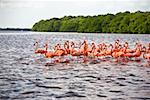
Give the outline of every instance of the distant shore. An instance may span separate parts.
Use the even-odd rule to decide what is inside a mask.
[[[29,28],[0,28],[0,31],[31,31],[31,29]]]

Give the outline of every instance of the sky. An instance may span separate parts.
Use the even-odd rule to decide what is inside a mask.
[[[0,0],[0,28],[32,28],[33,24],[43,19],[49,19],[55,17],[60,18],[64,16],[70,16],[68,15],[75,16],[81,15],[85,16],[89,15],[92,16],[97,15],[110,13],[115,14],[119,12],[123,12],[127,11],[134,12],[141,10],[139,11],[150,11],[150,0]]]

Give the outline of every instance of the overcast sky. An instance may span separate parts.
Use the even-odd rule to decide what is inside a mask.
[[[150,0],[0,0],[0,27],[4,28],[8,27],[19,28],[31,28],[35,22],[36,22],[42,19],[49,19],[54,17],[58,17],[59,18],[64,16],[73,15],[71,16],[85,15],[83,16],[91,15],[91,16],[95,15],[111,13],[116,14],[114,13],[127,11],[134,12],[139,10],[142,11],[150,11]]]

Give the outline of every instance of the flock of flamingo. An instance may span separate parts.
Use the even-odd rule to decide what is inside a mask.
[[[36,46],[35,49],[35,53],[37,54],[41,54],[45,56],[46,58],[61,57],[66,55],[77,56],[83,56],[83,58],[87,58],[89,57],[94,58],[105,57],[109,56],[115,59],[117,60],[115,61],[120,61],[120,59],[127,60],[136,59],[140,58],[147,59],[149,62],[150,58],[150,42],[147,46],[143,46],[138,40],[136,43],[134,49],[131,49],[129,46],[128,42],[120,43],[120,40],[116,40],[113,44],[99,43],[101,44],[95,45],[97,44],[93,42],[90,44],[89,45],[87,40],[84,40],[82,44],[81,42],[80,45],[76,45],[73,41],[65,41],[63,46],[62,48],[61,44],[56,44],[53,51],[49,51],[48,48],[48,43],[45,43],[44,48],[42,49],[38,48],[38,42],[37,42],[33,45]]]

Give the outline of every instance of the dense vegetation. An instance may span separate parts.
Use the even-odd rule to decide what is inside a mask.
[[[131,13],[127,11],[122,13],[121,12],[114,15],[114,14],[101,15],[95,16],[65,16],[62,18],[54,18],[46,20],[42,20],[34,24],[32,28],[33,31],[37,31],[52,32],[87,32],[106,33],[144,33],[150,33],[150,12],[144,12],[138,11],[134,13]]]

